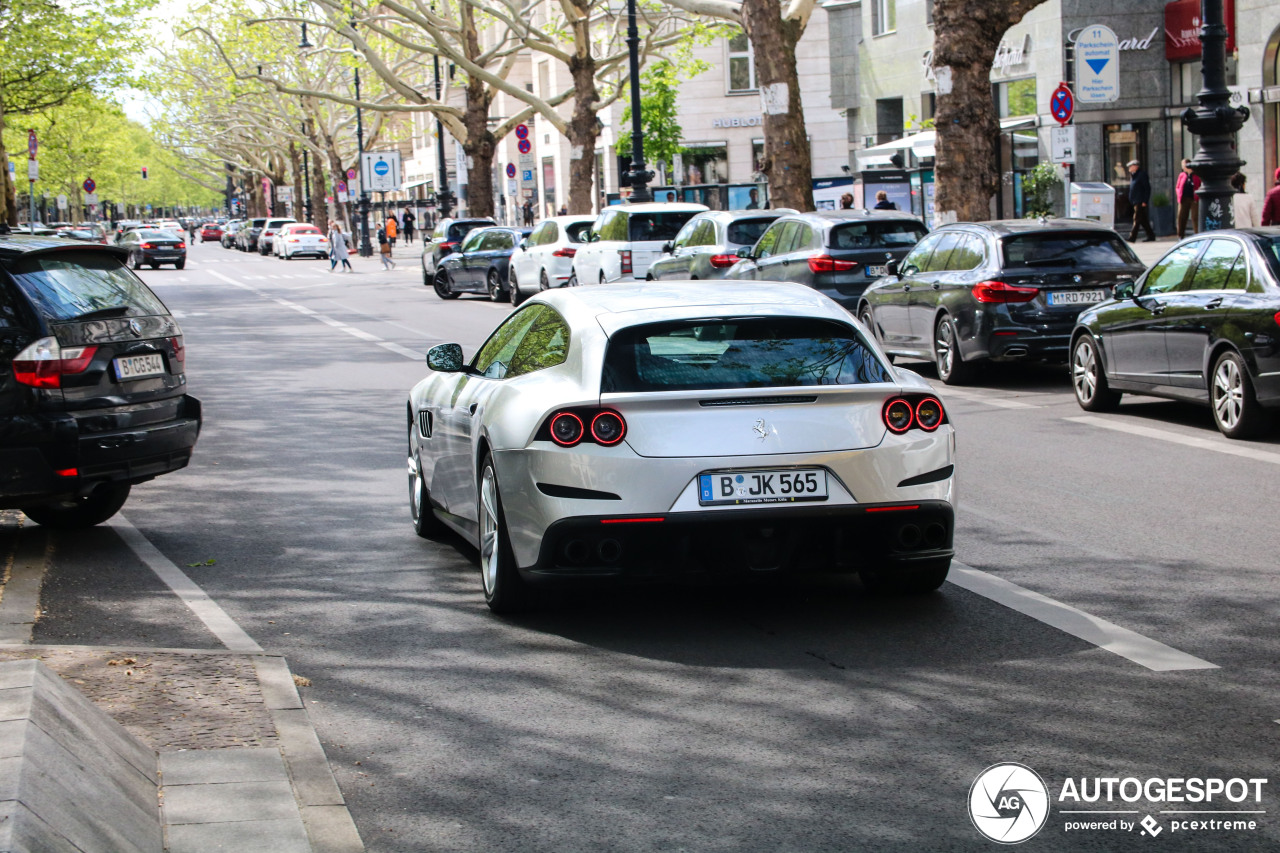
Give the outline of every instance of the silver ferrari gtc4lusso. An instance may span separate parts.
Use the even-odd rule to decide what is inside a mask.
[[[529,300],[503,322],[468,363],[459,344],[436,345],[426,354],[430,374],[413,388],[407,405],[408,469],[412,517],[418,534],[431,539],[451,528],[478,547],[485,600],[496,613],[526,607],[534,584],[607,578],[708,578],[789,570],[858,572],[865,586],[905,592],[932,592],[944,582],[953,554],[955,436],[941,403],[921,376],[892,366],[865,329],[835,303],[801,284],[664,282],[547,291]]]

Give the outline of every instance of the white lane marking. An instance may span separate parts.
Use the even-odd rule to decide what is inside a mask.
[[[948,386],[939,387],[935,385],[934,389],[936,393],[943,397],[944,401],[948,397],[954,397],[959,399],[988,405],[999,408],[1012,409],[1030,409],[1041,408],[1042,406],[1011,399],[991,397],[969,392],[958,391]]]
[[[263,652],[261,647],[199,586],[166,557],[122,514],[117,514],[109,524],[138,557],[172,590],[229,650],[244,652]]]
[[[1066,604],[1057,601],[986,572],[953,561],[948,580],[958,586],[1157,672],[1220,668],[1215,665]]]
[[[1079,416],[1064,418],[1070,422],[1082,424],[1201,449],[1273,464],[1280,464],[1280,453],[1258,449],[1224,437],[1213,439],[1185,435],[1165,430],[1094,416]]]
[[[349,326],[345,326],[343,331],[365,341],[374,342],[380,342],[383,340],[377,336],[355,327]]]
[[[425,354],[402,346],[392,342],[382,341],[378,344],[385,349],[415,361],[421,361],[425,360]]]
[[[346,328],[347,324],[323,315],[317,314],[314,318],[334,328]]]

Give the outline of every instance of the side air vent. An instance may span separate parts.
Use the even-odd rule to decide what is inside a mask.
[[[430,411],[426,410],[421,410],[418,414],[418,420],[421,437],[428,438],[432,437],[432,415]]]
[[[804,404],[816,402],[817,396],[763,396],[761,397],[702,400],[698,403],[703,407],[718,407],[786,404]]]

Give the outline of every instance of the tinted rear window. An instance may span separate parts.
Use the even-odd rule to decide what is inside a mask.
[[[448,229],[448,242],[457,242],[462,240],[469,233],[476,228],[486,226],[490,223],[452,223]]]
[[[880,249],[909,248],[919,241],[927,232],[923,224],[907,221],[868,221],[846,223],[835,226],[832,230],[830,240],[830,247],[834,249]]]
[[[1118,235],[1099,232],[1070,234],[1050,233],[1028,234],[1005,238],[1002,243],[1006,267],[1025,267],[1058,266],[1085,267],[1091,266],[1108,267],[1142,263]]]
[[[887,370],[852,328],[833,321],[802,318],[733,318],[696,320],[644,325],[621,330],[610,339],[602,379],[602,392],[630,392],[789,387],[823,385],[853,385],[889,381]]]
[[[628,230],[628,240],[634,242],[644,242],[673,240],[679,231],[698,211],[689,211],[685,212],[633,213],[629,216]]]
[[[728,243],[740,245],[754,245],[765,230],[774,220],[774,218],[740,220],[729,224],[727,231]]]
[[[144,316],[169,314],[164,305],[142,282],[126,270],[122,262],[113,255],[96,252],[74,251],[19,259],[11,268],[15,280],[41,313],[51,321],[67,321],[91,312],[123,307],[129,310],[121,316]]]
[[[572,243],[584,243],[593,223],[591,222],[584,222],[566,226],[564,230],[568,238],[568,241]]]
[[[321,232],[318,228],[312,227],[305,227],[301,228],[296,228],[291,230],[290,234],[301,234],[314,235],[321,234]]]
[[[169,240],[180,239],[178,235],[174,232],[169,230],[145,230],[139,232],[140,237],[144,239]]]
[[[1269,264],[1275,276],[1280,279],[1280,237],[1262,237],[1259,241]]]

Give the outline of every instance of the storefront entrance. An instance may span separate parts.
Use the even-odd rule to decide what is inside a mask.
[[[1263,193],[1271,186],[1276,169],[1280,167],[1280,28],[1277,28],[1270,37],[1264,55],[1264,64],[1262,77],[1264,86],[1264,134],[1265,160],[1263,172]]]
[[[1132,208],[1128,199],[1131,177],[1126,166],[1129,162],[1136,159],[1144,170],[1151,170],[1147,155],[1147,126],[1144,122],[1104,125],[1104,142],[1105,156],[1103,181],[1114,185],[1116,194],[1115,223],[1128,225],[1132,220]]]

